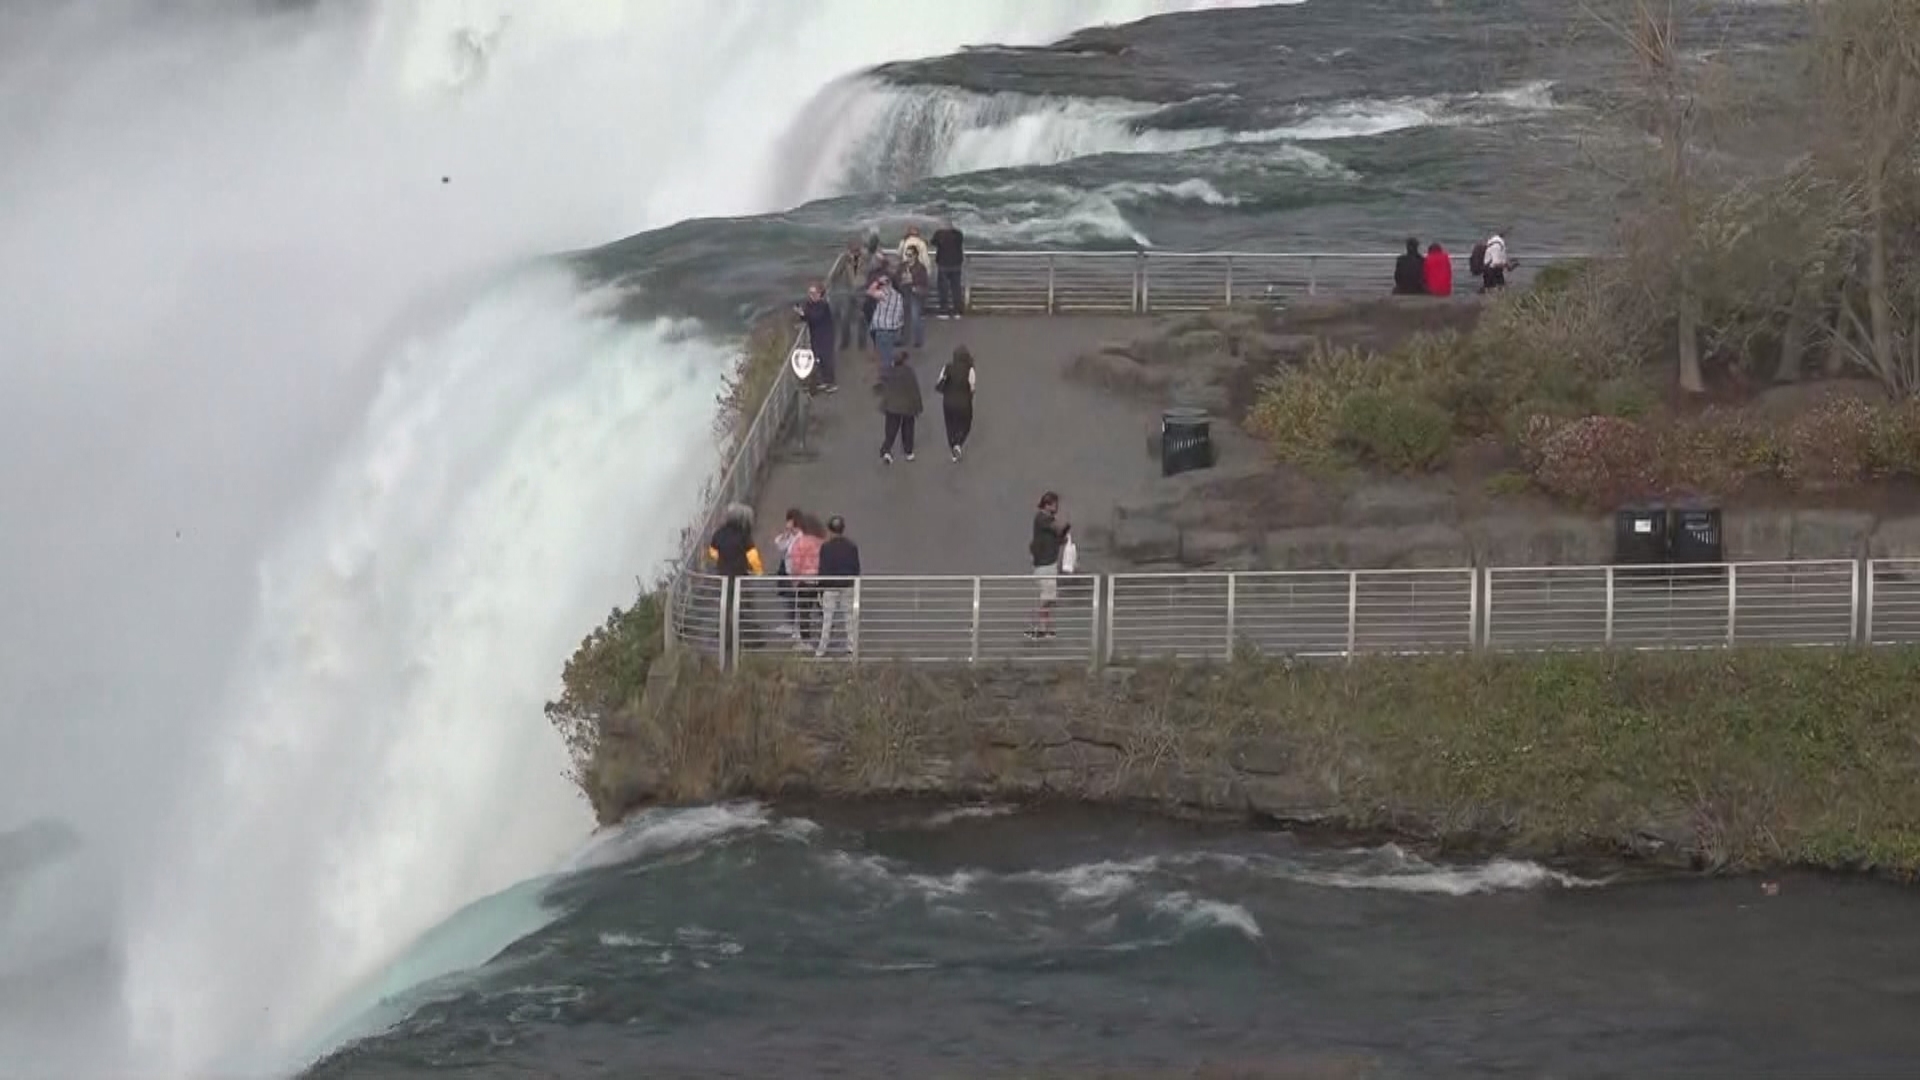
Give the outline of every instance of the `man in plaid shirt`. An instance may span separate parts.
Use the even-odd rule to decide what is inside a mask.
[[[904,325],[905,311],[903,299],[889,278],[882,276],[872,283],[868,293],[876,301],[871,323],[872,339],[883,364],[893,364],[900,333]]]

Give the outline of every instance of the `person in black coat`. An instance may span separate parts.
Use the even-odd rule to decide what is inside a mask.
[[[943,368],[935,384],[935,390],[941,395],[943,416],[951,459],[956,462],[960,461],[972,426],[976,384],[977,380],[974,361],[969,350],[963,345],[955,348],[952,358]]]
[[[1394,279],[1394,295],[1426,295],[1426,284],[1425,262],[1417,238],[1408,238],[1406,252],[1396,260]]]
[[[848,650],[857,654],[857,630],[852,599],[861,570],[859,547],[846,535],[846,521],[838,515],[829,518],[826,527],[828,537],[820,549],[818,582],[823,620],[814,656],[823,657],[830,651],[836,621],[844,626]]]
[[[895,363],[883,370],[880,386],[880,406],[885,417],[885,434],[881,457],[884,464],[893,463],[892,451],[897,437],[900,441],[907,461],[913,461],[915,456],[915,429],[917,418],[925,409],[917,374],[910,364],[910,356],[907,350],[901,349],[896,352]]]
[[[806,300],[794,308],[795,316],[807,326],[809,346],[816,359],[816,367],[812,376],[813,383],[825,393],[837,392],[836,365],[835,315],[821,283],[815,282],[809,286]]]

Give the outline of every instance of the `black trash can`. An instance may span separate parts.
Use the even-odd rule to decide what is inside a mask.
[[[1614,563],[1624,566],[1646,566],[1663,564],[1669,561],[1669,515],[1666,507],[1655,505],[1623,507],[1616,514],[1616,539]]]
[[[1669,554],[1672,563],[1695,568],[1674,570],[1675,581],[1696,581],[1702,584],[1713,584],[1725,579],[1725,569],[1718,565],[1725,562],[1721,508],[1698,504],[1684,504],[1672,508],[1669,532]]]
[[[1171,476],[1193,470],[1211,468],[1215,463],[1214,447],[1211,440],[1210,417],[1206,410],[1195,408],[1172,408],[1163,412],[1160,444],[1163,476]]]

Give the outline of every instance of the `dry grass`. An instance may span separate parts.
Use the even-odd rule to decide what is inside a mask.
[[[1717,653],[1380,658],[1348,664],[1296,664],[1247,658],[1226,665],[1147,665],[1120,679],[1060,670],[1039,690],[1032,673],[867,666],[856,671],[756,665],[732,679],[696,671],[648,730],[614,748],[598,772],[607,791],[651,790],[652,798],[679,801],[796,790],[855,797],[941,790],[957,794],[1054,794],[1091,800],[1235,811],[1245,809],[1234,762],[1251,747],[1285,764],[1283,781],[1311,805],[1348,827],[1406,832],[1449,843],[1546,855],[1626,851],[1637,837],[1658,837],[1715,868],[1739,869],[1794,864],[1920,874],[1920,651],[1748,651]],[[1060,746],[1063,724],[1077,739]]]

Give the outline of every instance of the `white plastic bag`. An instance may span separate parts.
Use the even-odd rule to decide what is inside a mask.
[[[1072,574],[1076,572],[1078,560],[1077,546],[1070,535],[1063,541],[1059,564],[1060,574]]]

